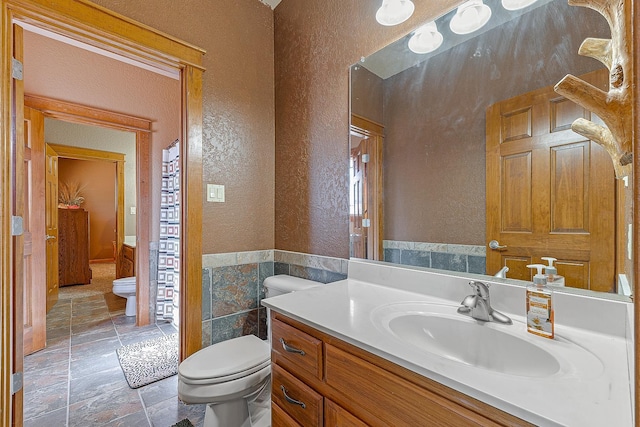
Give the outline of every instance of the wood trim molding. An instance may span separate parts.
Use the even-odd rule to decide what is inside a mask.
[[[116,207],[116,271],[119,271],[119,267],[122,262],[122,247],[124,240],[125,206],[124,205],[125,181],[124,169],[125,155],[120,153],[55,144],[47,144],[61,157],[82,160],[108,161],[116,164],[117,200]],[[149,291],[143,287],[137,292],[137,299],[139,305],[149,298]],[[136,265],[136,271],[140,272],[142,276],[148,276],[148,270],[140,267],[145,264]],[[149,172],[143,168],[142,170],[137,170],[137,173],[144,174]],[[144,316],[137,320],[138,325],[141,321],[146,321]],[[146,221],[146,218],[141,218],[137,223]],[[144,206],[144,202],[140,202],[140,206]],[[136,228],[140,225],[136,224]]]
[[[138,131],[151,131],[151,120],[145,119],[92,107],[78,105],[73,103],[37,96],[25,94],[25,104],[44,113],[48,117],[65,121],[84,124],[89,124],[121,130]]]
[[[633,196],[632,200],[627,202],[634,205],[632,209],[633,215],[633,231],[632,290],[634,301],[634,324],[633,328],[634,334],[634,376],[633,380],[635,425],[640,425],[640,307],[638,303],[638,295],[640,295],[640,284],[638,280],[640,276],[640,175],[640,65],[640,55],[638,54],[640,47],[640,1],[632,1],[632,24],[630,28],[631,36],[629,41],[631,45],[630,50],[634,53],[630,62],[631,74],[632,120],[632,133],[631,137],[633,149],[633,177],[632,181],[633,188],[632,192]]]
[[[203,70],[202,61],[204,50],[172,36],[166,34],[86,0],[66,0],[53,2],[49,0],[3,0],[2,2],[16,20],[28,23],[39,27],[123,56],[168,71],[174,71],[189,65]]]
[[[99,150],[56,144],[47,144],[57,152],[60,158],[62,157],[85,160],[102,160],[116,162],[124,162],[125,158],[125,155],[121,153]]]
[[[351,126],[355,127],[364,132],[373,132],[381,136],[384,136],[384,127],[383,125],[356,114],[351,114]]]
[[[202,83],[203,71],[197,68],[188,66],[183,74],[183,93],[188,93],[189,97],[183,96],[183,116],[186,120],[186,126],[184,130],[182,140],[188,142],[180,145],[181,155],[184,160],[182,164],[187,166],[181,174],[181,186],[184,190],[181,194],[182,216],[180,236],[181,263],[182,283],[188,285],[181,287],[180,308],[181,321],[180,326],[180,336],[190,338],[180,340],[180,361],[199,350],[202,346],[202,317],[201,313],[202,301],[202,205],[203,183],[202,160]],[[190,254],[186,258],[183,254]]]
[[[0,275],[2,279],[0,291],[0,356],[3,368],[0,377],[0,412],[3,425],[11,425],[15,420],[11,408],[13,400],[10,389],[12,351],[15,346],[15,333],[10,321],[14,311],[11,298],[11,290],[15,282],[11,265],[14,257],[10,235],[13,192],[11,177],[15,174],[14,163],[17,159],[11,148],[22,128],[22,123],[12,124],[12,117],[21,112],[12,101],[13,82],[11,70],[14,47],[12,23],[26,23],[70,38],[180,76],[182,84],[182,134],[185,153],[182,166],[187,184],[185,188],[183,212],[189,212],[182,222],[181,236],[188,236],[188,244],[183,244],[182,263],[187,269],[181,279],[184,302],[189,308],[182,311],[181,332],[181,360],[201,347],[202,321],[195,313],[201,314],[202,216],[202,163],[202,62],[205,51],[140,23],[96,5],[87,0],[0,0],[2,15],[0,26],[2,33],[2,79],[0,97],[0,157],[3,167],[0,173],[2,209],[0,209],[0,226],[2,231],[0,241]],[[150,176],[139,177],[139,197],[149,197]],[[138,162],[150,162],[149,149],[138,146]],[[149,132],[136,130],[138,144],[150,144]],[[150,234],[147,224],[136,233],[146,233],[147,242]],[[148,257],[140,256],[136,261],[149,263]],[[145,310],[139,314],[138,322],[144,321]],[[23,107],[21,93],[18,107]],[[23,48],[20,42],[16,49]]]

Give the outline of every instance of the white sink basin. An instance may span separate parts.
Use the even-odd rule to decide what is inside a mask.
[[[382,306],[372,311],[371,318],[378,329],[417,350],[463,364],[504,374],[525,377],[547,377],[577,369],[586,369],[590,376],[602,372],[602,364],[594,355],[583,348],[563,339],[550,340],[527,333],[524,323],[515,321],[513,325],[506,325],[493,322],[481,322],[456,312],[458,306],[420,302],[407,302]]]

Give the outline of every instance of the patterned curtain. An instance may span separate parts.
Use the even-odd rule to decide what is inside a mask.
[[[179,255],[180,241],[180,181],[179,158],[179,141],[177,140],[163,151],[162,184],[160,222],[159,257],[158,270],[158,288],[156,304],[156,319],[173,322],[177,327],[179,319],[179,285],[180,259]]]

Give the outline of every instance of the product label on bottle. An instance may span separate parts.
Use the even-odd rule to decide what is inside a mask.
[[[551,295],[543,292],[527,291],[527,330],[532,333],[549,338],[554,338],[554,327],[553,310],[551,304]]]

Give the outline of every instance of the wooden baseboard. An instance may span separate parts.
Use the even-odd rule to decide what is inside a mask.
[[[90,264],[99,263],[113,263],[115,262],[115,258],[108,258],[104,259],[94,259],[89,261]]]

